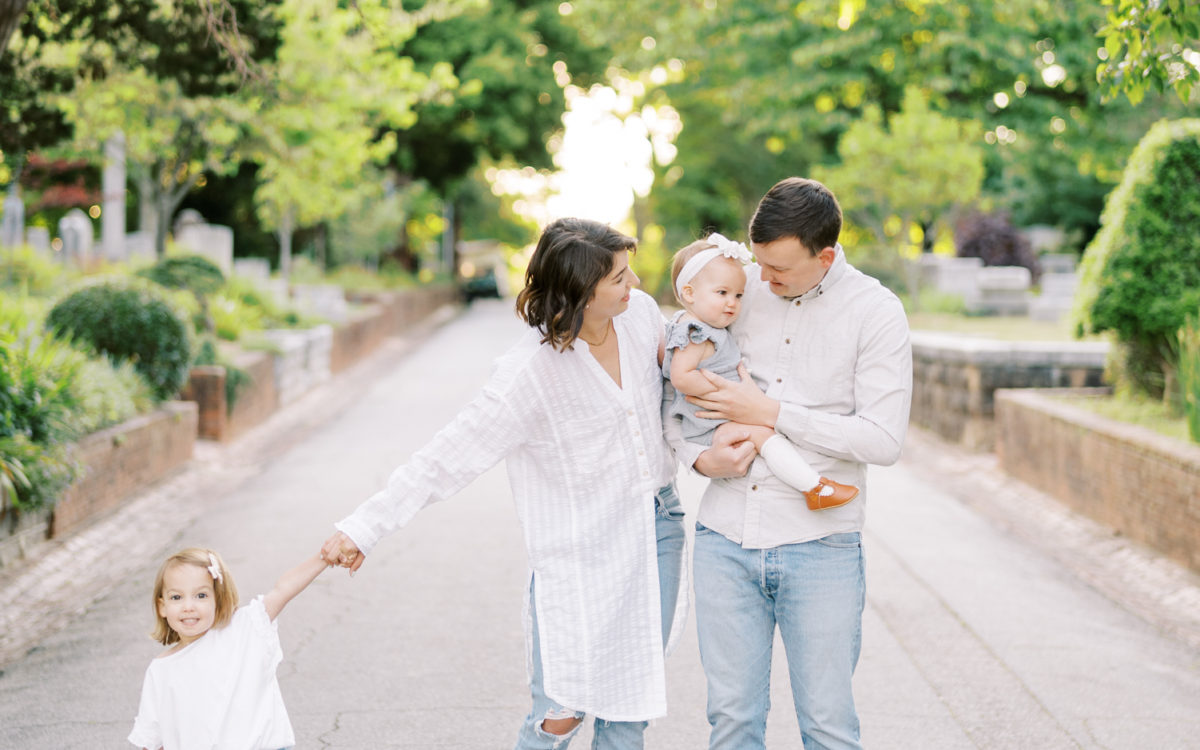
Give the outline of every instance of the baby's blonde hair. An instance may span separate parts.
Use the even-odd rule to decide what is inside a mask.
[[[693,257],[704,250],[717,246],[706,238],[702,238],[691,243],[677,251],[673,258],[671,270],[671,285],[676,298],[680,304],[684,304],[680,296],[677,284],[678,277],[686,263]]]
[[[196,565],[207,572],[211,564],[210,555],[214,557],[220,573],[220,580],[213,580],[215,607],[214,628],[222,627],[229,622],[239,602],[236,586],[229,571],[218,553],[209,549],[193,547],[184,549],[170,556],[163,562],[158,571],[153,591],[152,606],[155,616],[155,626],[150,635],[156,641],[164,645],[169,645],[180,641],[179,634],[172,629],[165,618],[159,612],[159,603],[162,598],[166,571],[178,565]]]

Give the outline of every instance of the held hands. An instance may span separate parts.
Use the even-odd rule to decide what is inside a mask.
[[[320,553],[321,557],[327,564],[349,568],[351,577],[360,568],[365,560],[365,556],[348,536],[340,531],[336,531],[323,545]]]
[[[721,419],[751,425],[762,425],[773,429],[779,413],[779,402],[766,396],[753,381],[743,360],[738,367],[739,381],[731,381],[706,370],[699,370],[713,384],[713,390],[701,396],[688,396],[687,400],[701,408],[696,415],[702,418]]]

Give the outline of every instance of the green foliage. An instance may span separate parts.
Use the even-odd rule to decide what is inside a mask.
[[[138,415],[151,411],[154,406],[154,395],[148,383],[139,374],[130,362],[114,363],[106,357],[86,359],[80,366],[79,375],[72,384],[70,389],[77,404],[75,420],[79,433],[85,435],[128,420]]]
[[[873,105],[866,108],[863,119],[849,126],[839,144],[840,166],[815,171],[813,175],[837,193],[844,211],[857,222],[873,232],[879,244],[909,249],[913,222],[928,228],[944,220],[947,212],[955,206],[969,205],[979,194],[984,173],[980,128],[973,122],[956,120],[931,110],[927,96],[914,86],[905,90],[902,108],[884,123],[881,110]]]
[[[186,381],[191,357],[191,334],[186,319],[163,293],[149,285],[100,280],[70,293],[52,308],[46,320],[46,326],[58,336],[80,341],[118,361],[129,361],[150,386],[158,400],[173,398]]]
[[[1173,342],[1187,315],[1200,307],[1200,219],[1200,119],[1160,122],[1148,132],[1131,157],[1120,186],[1110,196],[1102,218],[1102,228],[1087,249],[1081,268],[1081,287],[1077,295],[1075,317],[1081,331],[1115,331],[1124,363],[1117,371],[1132,380],[1131,386],[1156,396],[1171,395],[1171,382],[1176,365]]]
[[[26,435],[0,436],[0,500],[5,499],[21,512],[54,503],[61,491],[77,476],[78,467],[68,459],[65,447],[61,445],[44,446],[34,443]]]
[[[1161,92],[1172,88],[1183,102],[1188,102],[1193,90],[1200,81],[1200,6],[1193,0],[1102,0],[1103,5],[1109,7],[1108,22],[1098,33],[1104,44],[1096,74],[1109,97],[1124,93],[1132,104],[1138,104],[1153,87]]]
[[[77,273],[26,245],[18,248],[10,248],[0,251],[0,288],[28,294],[45,295],[52,292],[77,275]]]
[[[1200,310],[1189,316],[1178,334],[1179,352],[1179,379],[1181,390],[1183,411],[1187,422],[1190,436],[1194,442],[1200,443]]]
[[[224,368],[226,376],[224,381],[227,413],[232,413],[241,392],[252,383],[252,378],[248,372],[236,366],[229,358],[224,356],[211,338],[204,338],[198,348],[194,364],[199,365],[216,365]]]
[[[34,443],[50,445],[68,441],[79,433],[74,415],[78,403],[72,388],[80,373],[83,355],[65,344],[46,337],[5,335],[0,340],[0,437],[24,436]]]
[[[182,255],[163,258],[150,267],[140,270],[136,274],[167,288],[187,290],[199,298],[206,297],[221,288],[225,281],[225,277],[220,268],[203,256],[195,255]]]

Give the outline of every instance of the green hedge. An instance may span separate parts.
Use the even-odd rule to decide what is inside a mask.
[[[1125,381],[1118,384],[1156,396],[1171,395],[1178,361],[1177,334],[1187,317],[1200,306],[1200,119],[1159,122],[1149,130],[1130,157],[1120,184],[1110,195],[1101,220],[1101,229],[1086,250],[1081,269],[1081,286],[1076,298],[1075,322],[1079,333],[1113,330],[1118,341],[1113,371]]]
[[[163,292],[152,285],[106,280],[77,289],[57,303],[47,316],[46,326],[58,336],[82,342],[118,362],[129,362],[148,383],[157,399],[164,400],[174,397],[187,380],[192,354],[191,334],[187,319]]]

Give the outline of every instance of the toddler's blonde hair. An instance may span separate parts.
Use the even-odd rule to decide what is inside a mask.
[[[162,598],[165,572],[178,565],[196,565],[207,572],[211,563],[209,555],[215,557],[222,579],[213,581],[215,605],[214,629],[221,627],[229,622],[239,602],[236,586],[229,571],[219,554],[209,549],[193,547],[184,549],[168,557],[159,568],[153,590],[152,607],[155,617],[155,626],[150,635],[156,641],[164,645],[170,645],[179,641],[180,637],[169,625],[165,617],[159,614],[159,603]]]

